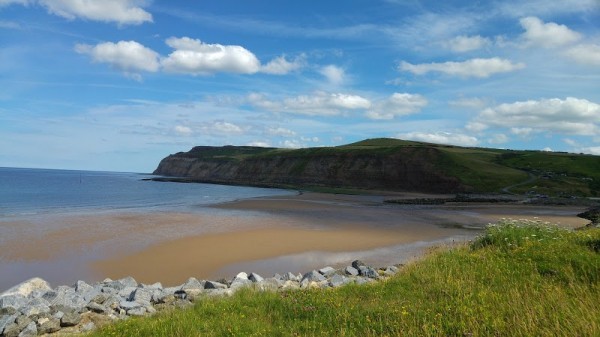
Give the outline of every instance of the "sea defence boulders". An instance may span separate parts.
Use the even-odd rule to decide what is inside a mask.
[[[0,337],[36,336],[57,333],[80,333],[89,331],[106,324],[133,316],[151,315],[158,311],[173,308],[185,307],[202,298],[218,296],[230,296],[238,290],[249,286],[259,291],[286,291],[300,289],[334,288],[349,284],[364,284],[394,275],[399,271],[397,266],[375,269],[357,260],[350,266],[340,269],[336,269],[329,266],[302,274],[287,273],[283,275],[276,274],[270,278],[264,278],[258,274],[241,272],[232,279],[215,281],[201,280],[191,277],[181,285],[173,287],[163,287],[161,283],[148,284],[138,283],[132,276],[116,280],[107,279],[92,285],[80,280],[71,286],[60,286],[53,288],[45,281],[39,278],[30,279],[0,294]]]

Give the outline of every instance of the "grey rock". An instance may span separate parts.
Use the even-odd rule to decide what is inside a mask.
[[[237,279],[248,280],[248,274],[244,272],[241,272],[237,274],[234,278],[234,280]]]
[[[41,291],[43,292],[52,290],[48,282],[40,278],[33,278],[16,285],[11,288],[0,294],[0,298],[9,295],[20,295],[24,297],[28,297],[32,293],[35,291]]]
[[[329,266],[319,269],[319,273],[326,277],[328,277],[336,273],[336,270],[333,268]]]
[[[148,304],[148,305],[152,302],[152,298],[155,291],[161,292],[159,291],[161,290],[155,289],[136,288],[134,292],[132,294],[130,298],[131,301],[134,301],[140,303]]]
[[[126,286],[126,287],[119,291],[118,295],[123,298],[127,300],[130,300],[132,295],[136,289],[139,289],[136,287]]]
[[[48,313],[51,311],[49,302],[42,298],[36,298],[29,301],[25,306],[20,309],[20,312],[24,315],[28,317],[35,315],[39,315],[44,313]]]
[[[60,320],[64,315],[65,313],[61,311],[57,311],[51,316],[53,317]]]
[[[3,308],[11,308],[17,310],[18,310],[22,307],[27,304],[28,300],[25,296],[16,293],[12,293],[12,294],[3,295],[0,299],[0,308],[5,309]],[[9,313],[9,309],[5,310]]]
[[[361,265],[362,266],[366,266],[366,264],[360,260],[354,260],[351,264],[353,268],[358,269],[356,270],[360,270]]]
[[[291,290],[300,289],[300,283],[296,281],[292,281],[288,280],[289,281],[285,281],[281,288],[283,290]]]
[[[235,289],[232,289],[228,288],[226,289],[211,289],[204,293],[203,295],[207,296],[208,297],[219,297],[232,296],[235,291]]]
[[[96,288],[90,285],[83,281],[80,280],[76,282],[76,284],[72,287],[74,288],[76,293],[83,297],[84,301],[88,302],[90,301],[99,294],[101,293],[101,288]]]
[[[300,281],[300,277],[299,279],[298,276],[293,274],[294,273],[288,272],[283,276],[284,281],[285,280],[294,281]]]
[[[370,267],[364,266],[360,266],[359,269],[360,275],[363,276],[374,279],[380,278],[378,272],[374,269]]]
[[[0,308],[0,316],[3,316],[12,315],[18,312],[19,311],[11,306],[6,306],[8,307],[4,307]]]
[[[138,307],[134,308],[127,310],[127,315],[132,316],[143,316],[147,311],[145,307]]]
[[[63,327],[75,326],[79,324],[81,322],[81,318],[80,314],[73,312],[69,312],[64,314],[60,320],[60,325]]]
[[[255,283],[256,287],[257,290],[264,291],[275,291],[280,288],[283,284],[279,280],[272,278],[268,278],[270,279],[264,279]]]
[[[118,280],[117,281],[124,285],[126,287],[138,287],[138,283],[137,282],[133,277],[129,276]]]
[[[280,281],[285,281],[284,277],[281,275],[277,273],[271,278],[273,278]]]
[[[34,321],[32,319],[26,316],[22,315],[19,315],[15,321],[15,322],[19,328],[19,330],[22,330],[29,324]]]
[[[302,279],[300,283],[308,281],[309,282],[317,282],[326,281],[326,278],[321,274],[315,270],[305,274]]]
[[[205,283],[204,281],[200,281],[193,277],[191,277],[182,285],[180,289],[186,291],[184,290],[191,289],[204,289],[205,287]]]
[[[111,295],[106,293],[98,293],[95,297],[90,300],[89,302],[91,302],[99,304],[103,304]]]
[[[206,281],[205,286],[204,284],[204,289],[224,289],[228,288],[226,284],[224,284],[214,281]]]
[[[335,288],[338,287],[348,284],[350,281],[351,280],[346,277],[338,274],[336,274],[330,279],[329,284],[330,286]]]
[[[30,322],[18,335],[18,337],[24,337],[37,336],[38,332],[37,327],[35,322]]]
[[[400,269],[394,266],[388,266],[384,271],[384,275],[388,276],[392,276],[398,273],[399,270]]]
[[[354,276],[358,276],[359,274],[359,270],[351,266],[347,266],[344,270],[347,275]]]
[[[230,288],[235,289],[243,288],[244,287],[248,287],[253,285],[253,283],[252,281],[248,279],[237,278],[232,281]]]
[[[163,288],[162,284],[160,282],[156,282],[156,283],[148,285],[144,284],[141,284],[141,288],[146,289],[151,289],[162,290]]]
[[[260,282],[264,280],[264,278],[260,276],[261,275],[255,273],[251,273],[248,277],[248,279],[255,283]]]
[[[373,282],[373,279],[372,279],[365,277],[358,277],[355,279],[355,283],[358,285],[361,285]]]
[[[121,301],[119,304],[119,308],[123,309],[127,311],[131,309],[142,307],[144,306],[144,305],[137,302],[125,301]]]
[[[111,310],[102,305],[94,302],[90,302],[86,307],[88,309],[93,312],[98,313],[107,313]]]
[[[21,331],[22,330],[17,324],[13,322],[6,325],[4,328],[2,336],[7,337],[17,337]]]
[[[4,315],[0,316],[0,334],[1,336],[4,330],[4,329],[7,325],[15,323],[15,321],[18,316],[17,314],[12,314],[10,315]]]
[[[38,319],[37,323],[38,327],[38,333],[41,334],[46,334],[53,333],[59,331],[61,327],[60,324],[60,320],[53,317],[46,317]]]

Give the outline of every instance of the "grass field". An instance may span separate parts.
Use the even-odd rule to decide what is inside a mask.
[[[600,229],[572,231],[537,222],[507,221],[488,228],[484,235],[468,244],[452,248],[441,248],[429,254],[421,260],[405,266],[399,274],[385,281],[365,286],[352,285],[336,289],[296,291],[278,293],[244,290],[229,298],[200,300],[192,308],[163,312],[153,317],[132,319],[106,327],[90,336],[600,336]]]

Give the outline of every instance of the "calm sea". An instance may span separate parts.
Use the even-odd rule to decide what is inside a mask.
[[[7,217],[34,215],[48,213],[95,212],[104,210],[141,211],[155,210],[190,211],[202,206],[246,198],[265,196],[290,195],[290,191],[274,189],[203,184],[166,183],[141,180],[152,176],[146,174],[61,170],[10,168],[0,168],[0,218]]]

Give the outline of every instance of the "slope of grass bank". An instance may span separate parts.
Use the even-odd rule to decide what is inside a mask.
[[[600,336],[600,229],[572,231],[540,223],[507,221],[488,228],[484,235],[468,245],[450,249],[438,249],[419,261],[406,266],[397,276],[382,282],[365,286],[348,286],[332,290],[293,291],[281,293],[262,293],[246,289],[229,298],[200,300],[190,309],[165,312],[149,318],[133,319],[97,331],[93,336],[450,336]]]

